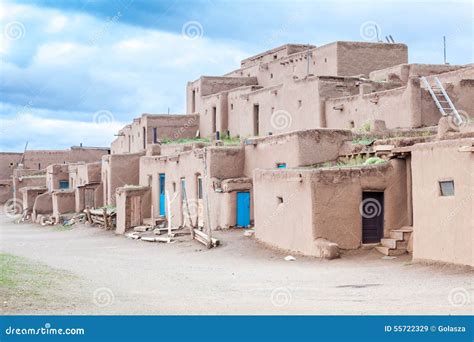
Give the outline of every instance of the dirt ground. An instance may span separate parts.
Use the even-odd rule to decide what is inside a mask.
[[[223,243],[218,248],[209,250],[199,243],[188,238],[173,244],[153,243],[130,239],[93,227],[77,224],[68,230],[29,224],[14,224],[11,218],[0,215],[0,249],[5,255],[19,256],[21,261],[29,260],[28,269],[36,272],[22,273],[25,282],[19,289],[0,284],[2,311],[7,314],[356,314],[472,314],[474,294],[473,271],[465,268],[428,265],[411,262],[409,255],[387,260],[374,250],[361,250],[344,253],[340,259],[329,261],[295,255],[297,261],[284,261],[286,253],[267,248],[252,238],[245,237],[240,229],[214,233]],[[34,296],[24,289],[29,286],[34,288]]]

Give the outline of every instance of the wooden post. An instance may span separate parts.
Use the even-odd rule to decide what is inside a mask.
[[[171,219],[171,202],[169,196],[169,192],[167,191],[165,191],[166,202],[167,206],[167,210],[168,232],[168,242],[170,242],[172,232],[171,229],[172,220]]]
[[[90,225],[91,224],[93,223],[91,216],[90,210],[88,206],[86,208],[86,218]]]
[[[104,227],[107,231],[108,228],[107,217],[107,210],[105,206],[103,209],[103,215]]]

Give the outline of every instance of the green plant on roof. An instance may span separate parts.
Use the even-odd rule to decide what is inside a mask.
[[[362,164],[365,165],[373,165],[383,163],[385,162],[385,160],[381,158],[377,157],[370,157]]]
[[[194,143],[198,142],[209,143],[211,139],[207,138],[182,138],[174,140],[168,139],[169,138],[165,138],[161,140],[161,144],[181,144]]]

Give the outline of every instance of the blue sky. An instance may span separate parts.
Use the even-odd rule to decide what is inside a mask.
[[[443,63],[442,36],[446,35],[448,44],[448,61],[452,64],[473,63],[473,1],[238,1],[203,0],[191,1],[99,0],[33,1],[0,1],[1,46],[0,52],[0,151],[21,151],[28,140],[30,148],[64,148],[81,143],[88,145],[109,145],[118,129],[142,113],[183,113],[185,108],[185,83],[202,75],[218,75],[237,68],[242,58],[288,42],[320,45],[337,40],[375,40],[373,36],[361,33],[361,28],[377,24],[380,37],[391,34],[397,42],[405,42],[409,48],[409,61],[415,63]]]

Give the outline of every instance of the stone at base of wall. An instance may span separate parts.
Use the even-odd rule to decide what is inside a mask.
[[[334,243],[322,238],[319,238],[315,240],[314,244],[315,248],[314,249],[315,253],[314,256],[322,258],[331,260],[332,259],[338,258],[340,256],[340,252],[339,247],[336,243]]]

